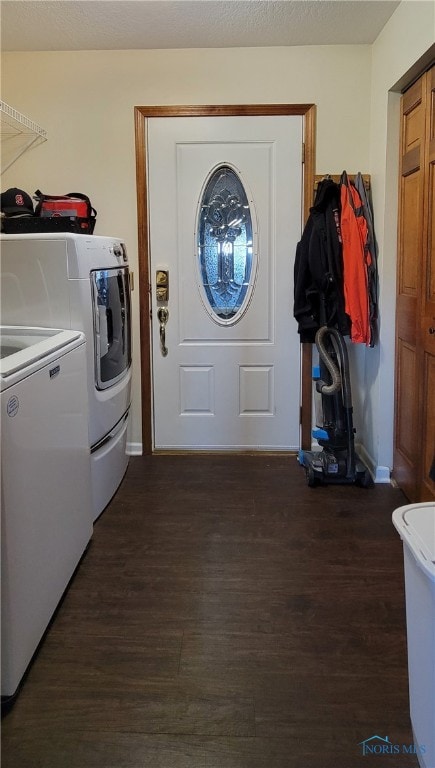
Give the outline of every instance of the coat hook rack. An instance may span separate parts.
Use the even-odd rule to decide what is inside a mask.
[[[336,183],[340,183],[341,173],[339,174],[318,174],[314,176],[314,196],[317,191],[318,186],[320,182],[328,178]],[[369,192],[371,188],[371,179],[370,174],[362,174],[364,184],[367,192]],[[354,182],[357,174],[352,174],[348,173],[348,177],[349,181]]]

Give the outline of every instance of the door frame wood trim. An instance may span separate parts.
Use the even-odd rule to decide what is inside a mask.
[[[151,286],[149,267],[149,222],[147,172],[147,129],[148,119],[153,117],[256,116],[303,115],[303,140],[305,149],[303,175],[303,224],[307,220],[312,203],[315,167],[316,104],[259,104],[255,105],[208,105],[134,106],[136,171],[138,238],[138,274],[141,375],[142,437],[143,455],[152,455],[152,409],[150,296]],[[309,450],[311,443],[311,404],[312,400],[311,367],[311,344],[302,344],[301,355],[301,447]]]

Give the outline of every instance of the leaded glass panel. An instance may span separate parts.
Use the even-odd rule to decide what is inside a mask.
[[[251,211],[244,185],[235,170],[230,165],[220,165],[210,176],[205,186],[199,207],[197,231],[197,245],[201,282],[213,315],[217,322],[226,323],[231,320],[235,321],[237,315],[246,305],[253,276],[253,231]]]

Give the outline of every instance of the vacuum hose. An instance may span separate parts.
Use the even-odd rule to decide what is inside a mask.
[[[329,335],[333,329],[323,326],[316,332],[315,341],[320,356],[331,376],[332,382],[328,385],[322,381],[318,381],[318,389],[322,394],[331,395],[339,391],[341,387],[341,375],[339,370],[329,355],[323,340],[325,335]]]
[[[342,335],[337,329],[323,326],[316,333],[315,341],[321,358],[330,372],[333,382],[329,385],[318,381],[320,392],[329,395],[333,394],[342,386],[342,391],[343,405],[346,410],[352,410],[352,403],[351,386],[348,355],[346,345]],[[335,340],[336,348],[340,362],[341,374],[329,354],[323,338],[328,335]]]

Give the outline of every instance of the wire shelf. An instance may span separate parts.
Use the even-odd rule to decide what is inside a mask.
[[[47,132],[39,125],[22,114],[12,107],[7,104],[3,101],[0,102],[1,133],[4,134],[32,134],[46,140]]]
[[[1,155],[2,159],[2,164],[1,173],[7,170],[25,151],[38,142],[43,142],[47,140],[47,132],[39,125],[3,101],[0,101],[0,137],[3,143]]]

